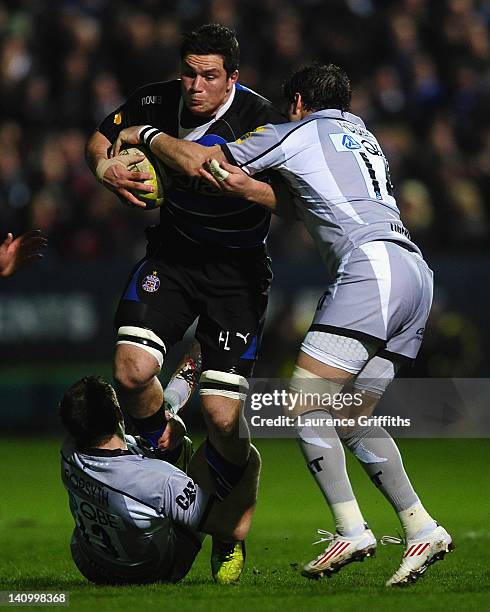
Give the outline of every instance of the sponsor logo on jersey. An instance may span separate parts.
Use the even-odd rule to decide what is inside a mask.
[[[141,104],[142,106],[147,105],[151,105],[162,104],[162,96],[149,95],[142,98],[141,99]]]
[[[416,330],[416,335],[419,340],[421,340],[423,339],[424,331],[425,333],[425,328],[420,328]]]
[[[176,496],[176,502],[182,510],[186,510],[195,502],[196,496],[196,490],[195,485],[192,480],[189,480],[181,495]]]
[[[153,271],[151,275],[146,276],[143,280],[142,285],[143,290],[150,293],[155,292],[159,289],[160,285],[160,280],[157,275],[157,271]]]
[[[335,134],[329,134],[330,138],[336,150],[340,152],[343,151],[353,151],[358,150],[363,148],[362,144],[361,144],[352,136],[348,134],[340,133]]]
[[[248,132],[245,134],[240,138],[236,140],[236,144],[241,144],[246,140],[253,136],[253,135],[262,131],[265,129],[265,126],[258,126],[257,128],[252,131]]]
[[[407,229],[402,225],[394,223],[390,223],[391,230],[398,233],[411,240],[411,236],[409,230]]]

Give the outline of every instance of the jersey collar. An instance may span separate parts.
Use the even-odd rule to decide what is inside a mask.
[[[311,114],[307,118],[325,118],[338,120],[342,120],[353,123],[365,128],[365,124],[361,118],[351,113],[346,111],[342,111],[338,109],[324,109]]]
[[[228,111],[232,104],[235,96],[235,86],[233,83],[233,88],[229,98],[218,110],[215,116],[214,116],[206,123],[194,128],[185,128],[181,126],[181,115],[183,107],[183,100],[181,95],[179,102],[178,121],[179,138],[187,140],[196,140],[202,137],[206,133],[210,126]]]

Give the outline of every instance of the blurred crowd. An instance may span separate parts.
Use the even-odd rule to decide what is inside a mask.
[[[99,187],[85,166],[83,149],[87,134],[139,84],[178,76],[180,33],[206,22],[220,22],[235,28],[242,49],[241,81],[281,105],[281,83],[290,70],[310,61],[334,62],[343,66],[353,78],[353,109],[377,135],[388,158],[398,201],[406,223],[423,248],[482,249],[489,236],[490,154],[490,129],[486,111],[490,101],[489,37],[490,5],[476,0],[329,0],[243,0],[117,1],[105,0],[23,0],[0,2],[0,142],[4,154],[0,157],[0,226],[3,233],[39,227],[49,236],[51,248],[64,257],[89,258],[141,249],[142,234],[135,226],[148,224],[151,214],[125,209],[114,196]],[[294,246],[296,256],[307,257],[313,248],[301,227],[276,224],[272,232],[273,249],[280,254]]]
[[[133,210],[122,205],[115,196],[98,185],[86,167],[83,154],[86,138],[101,120],[141,84],[178,77],[181,33],[207,22],[219,22],[234,28],[241,46],[240,81],[282,106],[281,83],[291,70],[313,61],[338,63],[350,74],[353,86],[352,112],[359,114],[377,136],[389,161],[397,199],[406,225],[427,255],[436,252],[484,253],[490,235],[490,125],[487,115],[490,104],[490,4],[482,0],[223,0],[16,0],[0,0],[0,232],[17,234],[36,227],[49,237],[51,257],[88,261],[104,256],[140,256],[144,247],[143,227],[157,220],[156,213]],[[317,256],[303,226],[274,220],[270,240],[273,255],[307,260]],[[275,315],[272,339],[296,346],[301,332],[289,323],[293,312],[287,304]],[[470,330],[472,322],[444,322],[450,338],[438,354],[451,354],[454,325]],[[463,364],[468,357],[462,347],[456,350]],[[287,345],[282,353],[275,347],[273,354],[292,354]],[[482,363],[477,348],[472,363]],[[444,364],[434,372],[449,372]]]

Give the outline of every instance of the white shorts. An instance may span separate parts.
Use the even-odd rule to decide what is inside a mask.
[[[311,327],[301,347],[302,351],[319,360],[337,367],[343,367],[335,363],[335,355],[327,361],[321,358],[324,351],[322,332],[362,340],[362,350],[356,343],[338,347],[339,352],[337,357],[344,362],[346,355],[355,362],[350,371],[355,373],[375,354],[400,362],[414,360],[420,348],[427,319],[431,308],[433,291],[433,274],[421,256],[396,243],[385,241],[374,241],[363,245],[353,250],[342,260],[335,280],[321,298]]]

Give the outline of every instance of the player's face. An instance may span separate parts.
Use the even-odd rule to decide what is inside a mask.
[[[238,76],[237,70],[228,78],[223,63],[223,57],[217,54],[203,55],[190,54],[184,57],[181,67],[182,91],[184,101],[189,110],[197,116],[210,117],[214,115],[220,106],[226,102],[231,94],[233,86]]]

